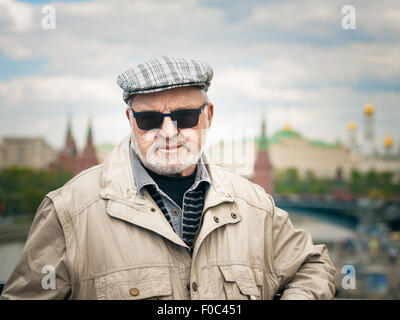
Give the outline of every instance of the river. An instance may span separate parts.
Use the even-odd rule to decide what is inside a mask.
[[[19,241],[0,243],[0,282],[5,282],[8,278],[11,273],[21,257],[24,246],[24,241],[19,240]]]

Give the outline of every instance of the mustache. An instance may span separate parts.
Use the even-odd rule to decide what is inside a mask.
[[[159,148],[164,149],[168,147],[174,147],[181,146],[186,148],[190,148],[189,147],[190,142],[185,139],[187,138],[181,135],[174,138],[165,138],[161,136],[158,136],[156,140],[154,142],[152,146],[152,150],[161,149]]]

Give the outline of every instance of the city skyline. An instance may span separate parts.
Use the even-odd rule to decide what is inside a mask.
[[[400,129],[397,124],[400,117],[400,38],[400,5],[394,1],[352,1],[356,15],[356,30],[344,30],[341,25],[345,0],[322,4],[318,1],[181,1],[76,1],[22,1],[0,0],[0,22],[3,32],[0,38],[0,137],[12,135],[25,136],[44,136],[52,146],[59,149],[63,146],[67,114],[72,113],[75,138],[79,146],[84,145],[87,117],[92,114],[96,143],[117,142],[129,133],[129,124],[125,116],[121,90],[116,84],[116,75],[139,61],[161,55],[171,55],[206,60],[214,67],[214,75],[209,92],[210,100],[215,104],[215,114],[210,133],[211,142],[221,140],[222,133],[238,129],[259,131],[260,115],[266,110],[269,136],[287,123],[308,138],[331,142],[346,141],[348,122],[357,122],[359,140],[363,134],[363,108],[366,103],[372,103],[376,109],[375,129],[377,146],[381,146],[385,136],[391,134],[396,150],[400,141]],[[53,5],[56,13],[56,26],[54,30],[44,30],[41,25],[42,15],[41,10],[45,4]]]
[[[240,130],[235,133],[231,133],[225,132],[220,140],[214,140],[210,143],[207,139],[207,150],[212,148],[219,147],[222,142],[226,145],[232,144],[232,146],[241,141],[256,143],[265,134],[268,144],[276,142],[276,136],[286,132],[305,140],[314,145],[321,145],[333,147],[344,146],[353,153],[362,156],[366,156],[367,149],[365,141],[361,144],[361,136],[365,134],[366,130],[353,121],[349,122],[347,127],[348,135],[345,141],[338,140],[333,142],[329,142],[319,139],[311,139],[303,134],[287,122],[280,128],[276,131],[267,133],[266,120],[265,114],[260,117],[259,127],[252,131],[248,131]],[[60,152],[65,148],[66,139],[70,134],[73,139],[78,152],[83,151],[87,143],[87,135],[89,131],[92,137],[95,148],[99,151],[105,148],[105,146],[109,153],[111,146],[115,147],[120,142],[116,141],[106,141],[96,142],[96,133],[93,127],[93,120],[91,115],[86,118],[85,140],[82,146],[77,143],[80,137],[75,133],[74,128],[72,114],[66,115],[66,121],[63,140],[60,146],[55,146],[48,142],[45,136],[38,136],[8,135],[0,136],[0,147],[2,139],[43,139],[47,145],[55,151]],[[376,155],[381,156],[400,156],[400,141],[396,141],[391,135],[386,135],[383,141],[379,141],[373,144]],[[388,150],[388,144],[391,144]]]
[[[273,132],[268,132],[267,137],[268,140],[281,131],[293,131],[311,142],[335,145],[343,145],[353,152],[360,155],[365,154],[365,138],[366,128],[365,124],[359,124],[353,121],[347,122],[347,135],[352,134],[352,139],[348,136],[342,140],[341,138],[334,141],[326,141],[322,139],[311,138],[303,135],[302,132],[293,127],[289,121],[284,123]],[[47,144],[56,151],[62,150],[65,146],[65,139],[67,132],[71,130],[72,135],[76,144],[78,151],[83,149],[86,143],[86,135],[89,126],[94,132],[94,138],[96,134],[93,128],[93,118],[90,114],[86,118],[85,137],[83,138],[75,133],[72,113],[65,116],[66,121],[64,131],[65,134],[60,143],[56,145],[49,143],[48,136],[33,135],[29,136],[23,134],[19,135],[7,134],[0,136],[0,143],[2,138],[37,138],[44,139]],[[256,138],[260,137],[262,122],[267,120],[265,113],[261,115],[259,127],[252,130],[244,130],[240,129],[233,133],[225,132],[219,136],[217,141],[215,138],[210,143],[207,139],[207,145],[210,147],[218,144],[222,141],[235,143],[234,139],[238,140]],[[374,149],[377,155],[400,155],[400,139],[398,140],[389,134],[385,134],[383,141],[373,141]],[[117,145],[119,141],[110,141],[105,141],[95,142],[96,148],[106,145]],[[390,150],[386,149],[390,143]],[[377,133],[373,132],[374,137]],[[357,148],[353,150],[354,146]]]

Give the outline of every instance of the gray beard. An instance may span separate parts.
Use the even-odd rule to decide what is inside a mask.
[[[167,165],[168,157],[162,157],[159,153],[157,156],[151,146],[147,152],[147,156],[142,153],[138,147],[137,140],[133,132],[131,136],[132,146],[134,151],[139,158],[142,164],[147,168],[156,173],[160,175],[173,175],[180,174],[194,164],[197,164],[202,154],[202,150],[200,153],[184,146],[180,148],[186,148],[186,156],[184,157],[178,154],[176,158],[178,163],[172,166]]]

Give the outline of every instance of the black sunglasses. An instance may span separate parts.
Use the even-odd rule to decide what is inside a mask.
[[[202,112],[207,104],[208,103],[204,103],[199,109],[183,109],[179,110],[169,113],[164,113],[152,111],[136,112],[131,108],[134,116],[136,120],[138,127],[143,130],[147,130],[156,129],[161,127],[165,117],[169,116],[172,121],[176,121],[176,126],[181,129],[190,128],[197,126],[199,119],[199,117]]]

